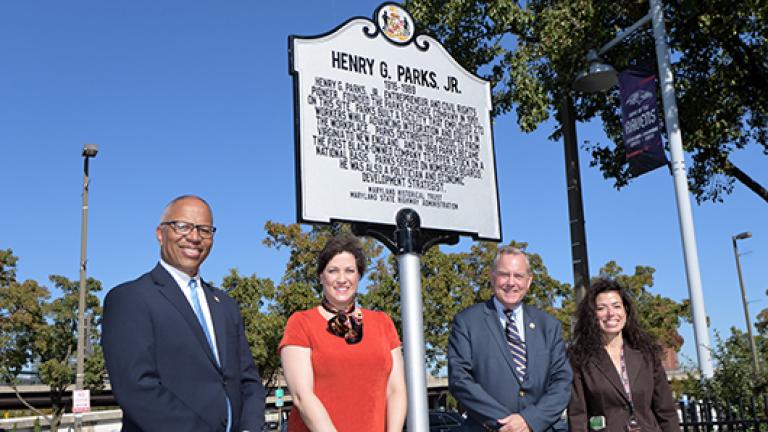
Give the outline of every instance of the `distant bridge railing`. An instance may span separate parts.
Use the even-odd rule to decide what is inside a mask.
[[[37,385],[24,385],[18,386],[18,391],[27,403],[38,409],[44,409],[51,408],[50,390],[48,386],[36,384]],[[436,408],[445,404],[448,393],[448,384],[446,378],[428,377],[428,395],[430,408]],[[19,400],[11,387],[0,385],[0,410],[27,410],[26,406]],[[111,386],[107,385],[104,389],[91,392],[91,407],[118,407],[111,390]],[[268,410],[276,408],[276,399],[274,395],[275,387],[268,388],[266,403]],[[71,391],[74,387],[68,388],[62,400],[67,407],[66,412],[71,412]],[[291,396],[287,391],[284,400],[284,406],[291,407]],[[285,388],[285,382],[281,380],[277,385]]]

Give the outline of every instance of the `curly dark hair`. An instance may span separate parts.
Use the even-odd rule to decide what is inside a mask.
[[[604,344],[602,338],[602,332],[599,326],[596,313],[596,299],[599,294],[610,291],[615,291],[620,295],[626,314],[626,323],[622,331],[623,341],[655,361],[661,360],[661,348],[654,338],[643,329],[638,320],[635,305],[628,291],[613,279],[602,278],[592,283],[585,297],[578,306],[577,310],[572,342],[569,348],[569,355],[573,364],[583,367],[592,358],[604,349]]]
[[[343,233],[330,238],[327,242],[325,246],[318,256],[316,274],[319,275],[323,272],[328,263],[337,255],[346,252],[350,253],[355,257],[356,265],[360,278],[365,274],[367,263],[367,258],[358,238],[352,234],[348,233]]]

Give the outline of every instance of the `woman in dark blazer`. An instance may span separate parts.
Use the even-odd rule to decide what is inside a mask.
[[[661,348],[649,334],[640,327],[633,302],[626,291],[614,280],[602,279],[594,283],[578,307],[573,342],[569,351],[574,376],[571,399],[568,409],[570,432],[602,431],[615,432],[638,431],[648,431],[680,432],[678,417],[664,370],[660,363]]]

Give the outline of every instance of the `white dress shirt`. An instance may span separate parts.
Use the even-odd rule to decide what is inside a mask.
[[[513,317],[520,337],[523,342],[525,342],[525,329],[523,311],[522,302],[513,308]],[[507,317],[504,312],[505,308],[494,295],[493,299],[494,305],[496,309],[498,317],[502,325],[502,329],[506,329]]]
[[[188,285],[192,277],[168,264],[164,260],[160,259],[160,263],[170,274],[176,282],[184,295],[194,313],[194,307]],[[216,339],[216,334],[214,330],[213,324],[205,293],[203,289],[199,274],[193,277],[197,283],[197,291],[198,297],[208,331],[211,338],[211,344],[217,348]],[[215,357],[218,359],[218,352],[214,352]]]

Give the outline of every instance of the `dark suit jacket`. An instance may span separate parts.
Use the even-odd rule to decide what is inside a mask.
[[[227,419],[226,396],[232,407],[232,431],[260,432],[264,421],[265,392],[245,338],[241,317],[237,303],[223,292],[203,283],[215,332],[221,367],[217,365],[205,336],[192,308],[172,276],[159,263],[152,271],[133,281],[117,286],[109,292],[104,303],[102,345],[113,393],[123,412],[123,431],[225,431]]]
[[[573,364],[574,378],[572,396],[568,409],[570,430],[574,432],[589,431],[588,420],[594,416],[604,416],[606,421],[606,431],[625,432],[630,413],[629,399],[624,390],[619,374],[606,351],[602,349],[583,369]],[[668,385],[666,375],[660,363],[645,356],[639,351],[624,344],[624,353],[636,417],[643,432],[650,431],[680,432],[678,418],[671,391]]]
[[[474,431],[484,430],[485,426],[495,425],[497,420],[514,413],[521,414],[534,432],[549,430],[557,423],[569,400],[572,375],[561,333],[561,325],[555,318],[531,306],[525,305],[523,310],[527,353],[527,377],[522,383],[514,372],[512,356],[504,336],[504,332],[492,300],[474,305],[456,315],[453,322],[448,351],[448,370],[450,391],[468,412],[469,418],[465,425],[465,430]]]

